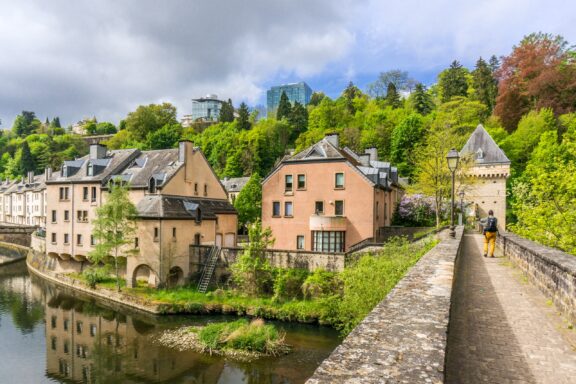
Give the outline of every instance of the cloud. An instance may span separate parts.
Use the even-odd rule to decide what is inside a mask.
[[[117,121],[141,104],[169,101],[177,105],[181,114],[190,112],[190,99],[214,92],[223,98],[232,98],[237,104],[242,100],[256,103],[264,92],[262,85],[270,78],[286,76],[306,77],[318,74],[330,63],[344,58],[354,42],[354,33],[348,30],[346,10],[357,6],[355,2],[268,0],[191,2],[182,0],[163,2],[149,0],[113,1],[58,1],[24,0],[16,3],[0,2],[0,48],[5,59],[0,61],[0,114],[5,126],[23,109],[36,111],[39,117],[59,115],[67,124],[93,114],[101,120]]]

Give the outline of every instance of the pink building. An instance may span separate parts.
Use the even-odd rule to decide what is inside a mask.
[[[300,250],[326,252],[344,252],[354,245],[366,239],[377,237],[379,228],[390,225],[395,206],[401,196],[402,190],[398,183],[397,167],[393,167],[387,162],[379,161],[376,148],[368,148],[364,154],[358,154],[347,148],[339,148],[338,134],[330,134],[314,145],[282,161],[263,182],[262,220],[263,226],[271,228],[275,239],[274,249]]]

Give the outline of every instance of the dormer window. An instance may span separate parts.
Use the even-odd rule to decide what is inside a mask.
[[[68,168],[65,164],[62,168],[62,173],[63,177],[68,177]]]
[[[92,162],[88,163],[87,172],[87,176],[94,176],[94,168],[92,163],[90,163]]]
[[[196,210],[196,215],[195,219],[196,223],[200,223],[201,221],[201,209],[198,207]]]
[[[484,154],[482,149],[480,148],[479,148],[476,153],[477,155],[477,159],[482,159],[484,158]]]
[[[153,177],[152,176],[149,180],[148,191],[150,193],[156,193],[156,179]]]

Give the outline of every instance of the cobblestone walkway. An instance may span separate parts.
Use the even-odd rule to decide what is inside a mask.
[[[537,289],[524,281],[519,272],[508,263],[506,259],[499,257],[486,259],[482,257],[482,236],[478,234],[466,234],[464,241],[464,249],[457,267],[455,293],[449,328],[446,373],[446,383],[451,384],[498,383],[522,383],[576,384],[576,331],[567,329],[567,325]]]

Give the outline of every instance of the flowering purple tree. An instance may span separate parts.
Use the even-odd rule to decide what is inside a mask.
[[[436,212],[433,198],[419,194],[415,194],[411,195],[404,195],[398,205],[393,220],[393,224],[397,225],[416,226],[433,226],[435,223]]]

